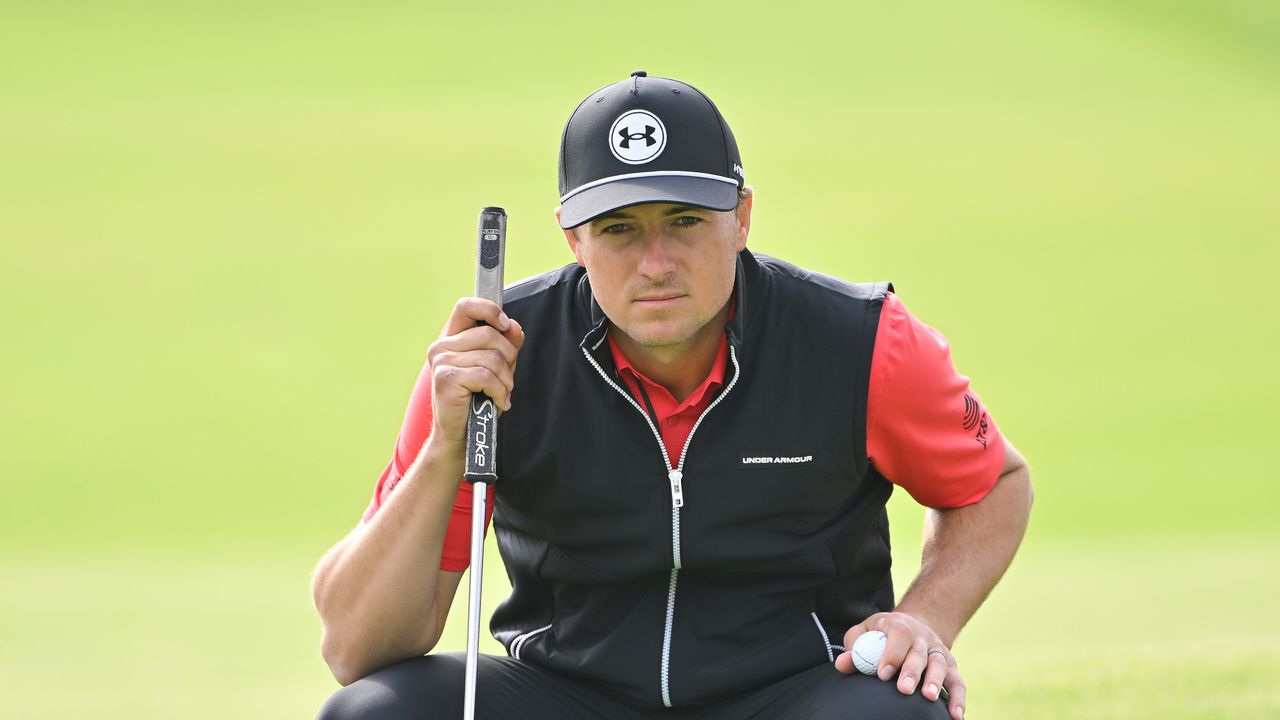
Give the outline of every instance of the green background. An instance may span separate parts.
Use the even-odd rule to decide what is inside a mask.
[[[336,685],[320,658],[308,577],[317,558],[355,523],[391,450],[411,386],[454,298],[470,292],[476,212],[491,203],[510,211],[508,278],[528,276],[571,259],[553,223],[558,132],[578,99],[638,68],[687,80],[709,92],[733,124],[757,198],[751,246],[851,280],[893,279],[909,309],[950,337],[957,361],[1031,465],[1038,497],[1030,534],[1012,570],[957,643],[974,718],[1264,718],[1280,714],[1280,531],[1275,520],[1279,326],[1270,278],[1280,257],[1280,10],[1271,0],[977,0],[967,3],[630,3],[10,2],[0,5],[0,670],[6,718],[310,718]],[[901,586],[917,565],[920,511],[901,493],[892,502]],[[491,553],[487,609],[503,596],[502,575]],[[464,647],[463,618],[456,611],[443,647]]]

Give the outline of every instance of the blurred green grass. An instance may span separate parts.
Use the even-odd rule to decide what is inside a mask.
[[[959,368],[972,377],[1000,425],[1033,463],[1038,502],[1026,551],[960,642],[973,705],[986,717],[1270,717],[1280,709],[1272,678],[1279,667],[1275,444],[1280,388],[1273,374],[1280,342],[1271,277],[1280,255],[1280,10],[1268,2],[982,2],[889,5],[649,3],[653,27],[636,26],[633,9],[576,2],[350,6],[337,3],[29,3],[0,6],[0,374],[0,589],[0,667],[14,717],[162,717],[310,715],[334,686],[317,654],[318,626],[306,592],[311,563],[357,520],[394,440],[409,389],[452,299],[468,292],[475,212],[502,203],[512,215],[509,277],[526,276],[569,260],[553,223],[556,141],[566,114],[583,95],[638,68],[686,79],[709,92],[733,123],[758,200],[751,246],[852,280],[893,279],[909,308],[950,336]],[[893,504],[901,585],[916,563],[919,511],[898,497]],[[491,609],[504,590],[495,559],[487,581]],[[463,646],[457,622],[446,646]]]

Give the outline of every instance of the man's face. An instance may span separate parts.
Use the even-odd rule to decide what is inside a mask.
[[[687,206],[657,203],[628,206],[564,233],[579,264],[586,269],[596,299],[616,329],[627,337],[618,339],[670,357],[692,347],[707,334],[721,332],[722,324],[713,323],[724,309],[734,286],[737,253],[746,247],[752,198],[747,196],[734,211],[720,212]]]

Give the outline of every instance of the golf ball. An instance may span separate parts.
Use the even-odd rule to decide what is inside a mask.
[[[857,670],[866,675],[875,675],[887,642],[887,636],[881,631],[868,631],[856,638],[853,644],[851,653],[854,664]]]

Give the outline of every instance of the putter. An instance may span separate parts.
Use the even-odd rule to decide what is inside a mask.
[[[465,479],[472,484],[473,492],[471,524],[470,575],[468,626],[464,695],[464,720],[474,720],[483,574],[485,513],[488,486],[497,480],[496,461],[497,439],[497,409],[492,399],[482,393],[474,393],[469,410]],[[486,207],[481,211],[478,226],[479,243],[476,272],[476,296],[493,301],[501,308],[503,292],[503,266],[505,250],[506,213],[501,207]]]

